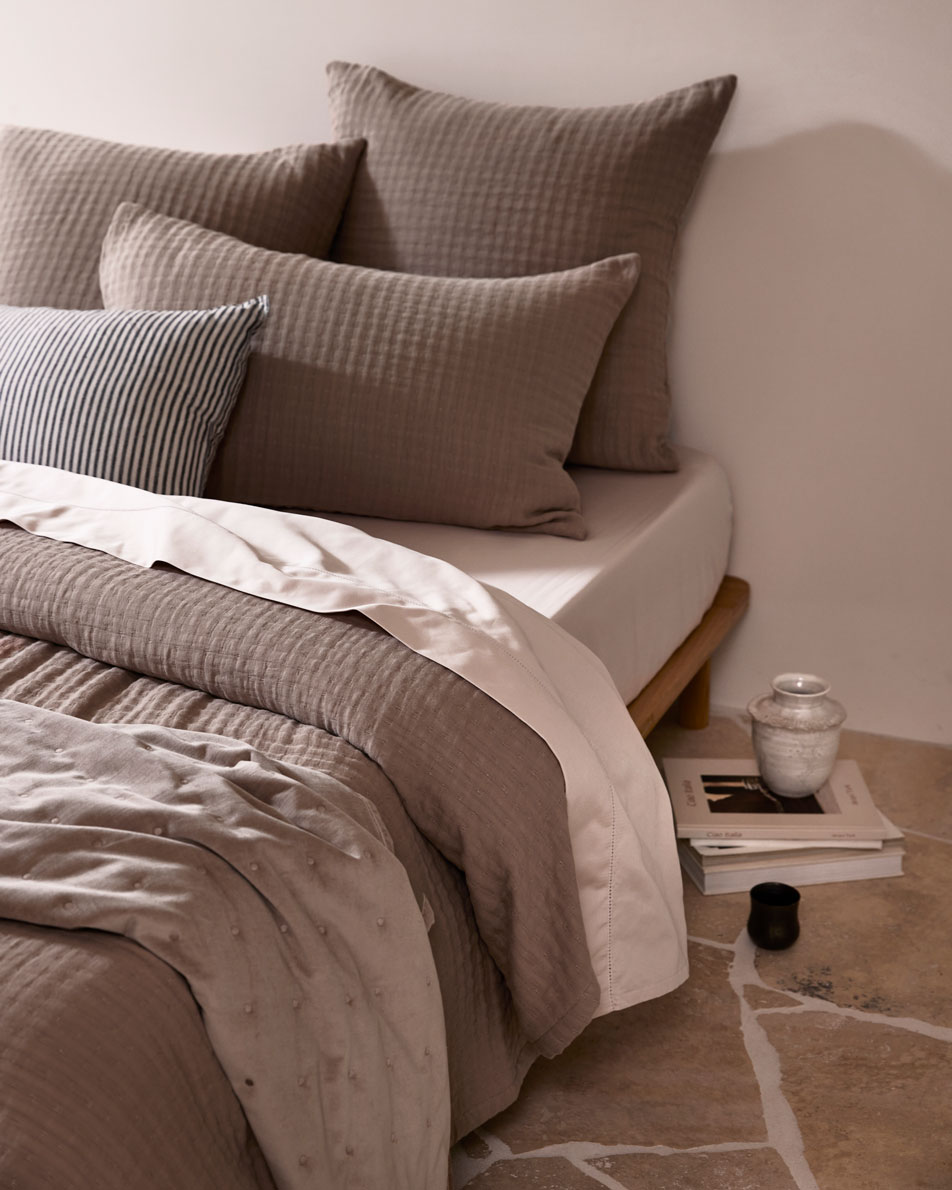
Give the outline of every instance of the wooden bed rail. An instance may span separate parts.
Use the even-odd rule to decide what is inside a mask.
[[[679,721],[685,728],[703,728],[709,723],[710,658],[730,630],[745,615],[750,599],[750,586],[745,580],[727,574],[722,582],[712,604],[698,625],[627,708],[642,736],[647,736],[675,701],[679,701]]]

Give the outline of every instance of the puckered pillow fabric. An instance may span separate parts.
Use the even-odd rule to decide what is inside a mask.
[[[574,109],[481,102],[418,88],[371,67],[336,62],[329,65],[330,99],[338,135],[364,137],[368,143],[331,257],[365,266],[443,276],[514,276],[570,268],[619,253],[638,252],[642,262],[641,280],[609,339],[581,416],[569,461],[623,469],[671,470],[677,461],[667,439],[670,406],[666,348],[672,256],[681,218],[737,85],[734,76],[714,78],[637,105]]]
[[[104,243],[100,277],[106,305],[174,307],[229,300],[248,289],[269,293],[273,311],[250,360],[245,386],[211,473],[206,495],[228,500],[284,507],[584,536],[577,489],[562,465],[604,340],[637,280],[637,256],[618,257],[557,274],[507,279],[457,279],[398,274],[270,252],[126,203],[119,208]]]
[[[268,298],[260,297],[234,305],[205,310],[155,311],[86,311],[0,306],[0,459],[45,465],[99,477],[166,494],[201,495],[211,461],[243,381],[252,338],[268,316]]]
[[[0,130],[0,304],[90,309],[103,306],[97,281],[101,242],[117,205],[124,200],[135,201],[275,250],[325,255],[331,243],[363,145],[360,139],[325,145],[300,145],[251,154],[209,154],[115,143],[62,132],[7,126]]]

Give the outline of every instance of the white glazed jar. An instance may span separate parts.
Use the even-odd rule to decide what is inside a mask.
[[[847,714],[840,703],[828,696],[830,687],[824,679],[813,674],[785,673],[773,678],[771,691],[752,700],[747,707],[752,719],[753,746],[760,774],[770,789],[785,797],[805,797],[816,793],[828,778],[836,760],[841,726]]]

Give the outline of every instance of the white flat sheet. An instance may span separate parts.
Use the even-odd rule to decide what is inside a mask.
[[[562,767],[578,889],[590,956],[602,992],[598,1013],[619,1009],[670,991],[688,976],[681,880],[669,803],[664,783],[607,672],[595,655],[552,621],[503,592],[493,592],[451,565],[321,518],[183,496],[161,496],[111,482],[29,464],[0,462],[0,517],[35,534],[100,550],[146,568],[161,560],[185,572],[266,599],[316,611],[358,610],[406,645],[461,675],[520,718],[546,741]]]
[[[732,524],[731,493],[724,470],[712,457],[688,448],[679,448],[681,471],[669,474],[637,474],[588,468],[571,468],[582,497],[582,509],[590,534],[584,542],[540,534],[497,532],[451,526],[336,515],[328,518],[448,562],[481,581],[510,594],[559,624],[601,658],[626,703],[632,700],[697,624],[710,604],[726,571]]]

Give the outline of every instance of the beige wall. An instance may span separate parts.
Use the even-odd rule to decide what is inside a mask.
[[[355,0],[333,5],[322,0],[162,0],[162,4],[133,0],[0,0],[0,119],[123,139],[227,151],[330,135],[322,66],[332,56],[375,63],[414,81],[479,97],[568,104],[626,103],[716,72],[736,71],[741,85],[684,233],[672,331],[677,437],[718,455],[732,476],[738,510],[733,568],[754,584],[753,609],[716,666],[714,698],[740,708],[782,668],[811,668],[828,675],[858,729],[952,742],[952,483],[948,461],[952,445],[952,13],[948,0],[719,0]]]

